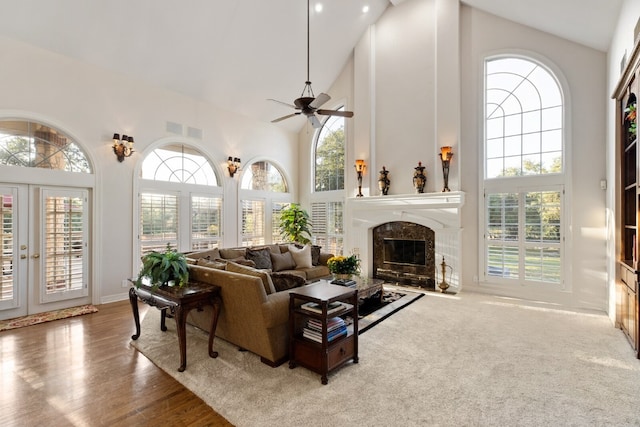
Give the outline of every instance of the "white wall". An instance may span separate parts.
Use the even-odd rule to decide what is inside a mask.
[[[0,37],[0,60],[3,65],[0,69],[0,113],[19,110],[31,115],[42,117],[67,129],[96,162],[95,169],[97,179],[95,217],[98,221],[94,238],[97,259],[95,276],[99,288],[93,302],[105,302],[125,298],[126,290],[121,287],[122,280],[135,274],[133,262],[133,248],[137,243],[133,235],[133,173],[145,150],[156,141],[173,135],[166,131],[166,122],[170,121],[203,130],[203,140],[182,138],[196,146],[216,164],[218,176],[225,188],[225,204],[224,244],[234,246],[237,234],[237,192],[238,178],[230,179],[226,170],[226,158],[230,155],[239,157],[246,161],[252,158],[270,159],[287,170],[294,194],[297,190],[297,136],[267,123],[260,123],[178,94],[150,86],[141,81],[137,81],[22,43]],[[134,135],[136,153],[122,163],[118,163],[111,149],[111,136],[115,133]]]
[[[607,193],[608,238],[607,252],[608,258],[607,262],[609,289],[609,304],[608,311],[613,321],[615,310],[615,282],[617,267],[616,262],[621,249],[613,243],[620,240],[615,238],[618,227],[616,226],[618,218],[620,218],[619,206],[616,205],[616,193],[618,192],[616,172],[616,102],[611,97],[621,75],[621,63],[624,56],[629,57],[634,47],[634,28],[640,15],[640,2],[633,0],[624,0],[616,29],[607,58],[607,83],[606,90],[607,100],[606,141],[607,179],[609,183]]]

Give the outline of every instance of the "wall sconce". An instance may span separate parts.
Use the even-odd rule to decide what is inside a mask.
[[[452,150],[452,146],[442,146],[439,155],[442,162],[444,185],[442,192],[446,192],[450,191],[448,184],[449,173],[450,161],[453,156]]]
[[[122,135],[122,139],[120,139],[120,135],[118,133],[114,133],[113,138],[113,150],[119,162],[123,162],[126,157],[130,157],[134,152],[133,148],[134,140],[133,136]]]
[[[235,157],[229,156],[227,161],[228,165],[228,169],[230,177],[234,177],[234,174],[240,170],[241,163],[241,159],[237,157]]]
[[[362,159],[357,159],[355,162],[355,168],[357,173],[358,189],[358,193],[355,197],[363,197],[363,195],[361,191],[363,174],[366,169],[366,165],[364,160]]]

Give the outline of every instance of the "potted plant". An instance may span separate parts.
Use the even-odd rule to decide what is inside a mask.
[[[153,251],[143,256],[142,260],[143,264],[136,281],[136,286],[140,286],[144,278],[147,278],[153,287],[172,285],[183,286],[188,282],[189,276],[188,266],[185,255],[170,248],[170,244],[167,244],[166,250],[162,252]]]
[[[340,255],[331,257],[327,262],[327,266],[336,279],[348,280],[353,275],[359,273],[360,259],[356,255],[352,255],[347,257]]]
[[[309,214],[296,203],[292,203],[281,211],[279,226],[281,235],[286,241],[295,242],[302,244],[306,244],[311,242],[311,225]]]

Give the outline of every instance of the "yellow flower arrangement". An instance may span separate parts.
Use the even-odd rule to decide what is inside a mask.
[[[347,257],[341,255],[332,257],[327,261],[327,265],[331,273],[336,274],[357,274],[359,270],[360,261],[355,254]]]

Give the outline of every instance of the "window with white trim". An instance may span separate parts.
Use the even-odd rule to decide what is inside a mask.
[[[291,200],[291,195],[288,191],[288,184],[282,172],[275,165],[268,161],[256,161],[245,167],[241,180],[241,188],[240,192],[241,202],[241,246],[251,246],[277,243],[282,241],[278,228],[279,214],[282,208],[289,204]]]
[[[337,116],[329,116],[317,133],[314,141],[313,152],[313,190],[311,197],[312,240],[314,244],[322,247],[328,252],[336,254],[342,254],[344,245],[343,211],[345,195],[344,189],[345,171],[346,145],[345,118]],[[345,110],[342,105],[336,110]]]
[[[519,57],[498,57],[485,60],[485,90],[484,189],[485,201],[482,216],[484,220],[484,268],[485,280],[500,283],[534,284],[543,283],[562,286],[563,282],[562,253],[564,178],[564,107],[562,90],[555,75],[547,68],[531,58]]]
[[[173,248],[183,252],[208,249],[218,247],[221,239],[222,221],[222,189],[218,186],[215,172],[210,162],[198,149],[183,144],[175,143],[156,148],[143,159],[140,172],[139,213],[139,251],[142,256],[151,251],[163,251],[168,244]]]

